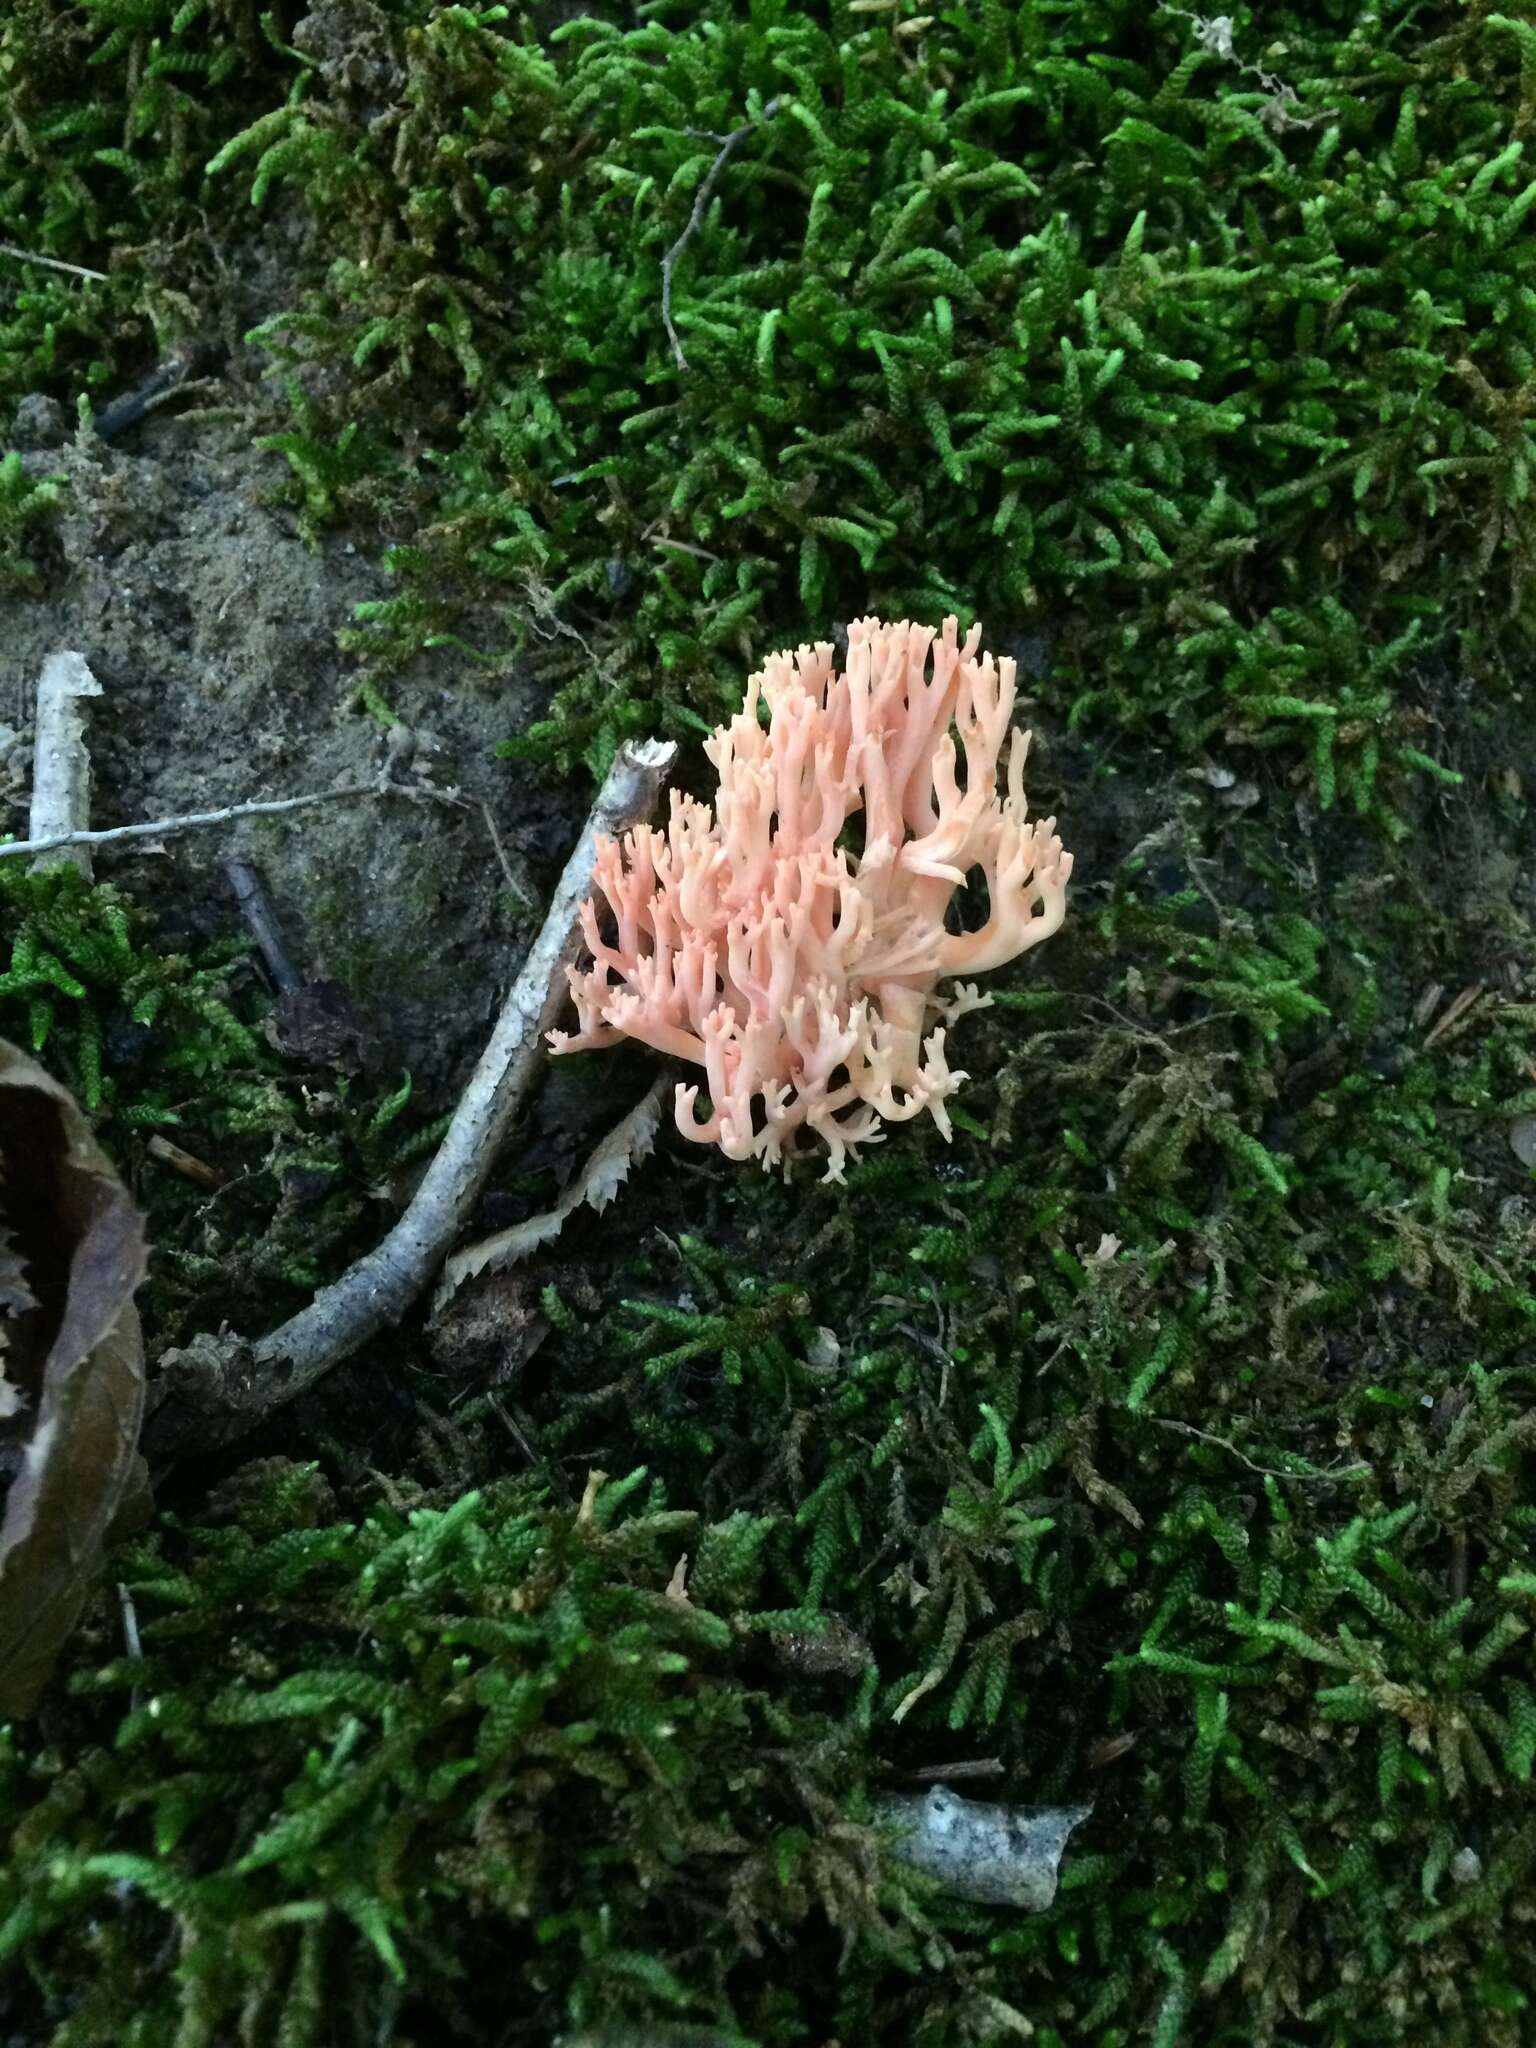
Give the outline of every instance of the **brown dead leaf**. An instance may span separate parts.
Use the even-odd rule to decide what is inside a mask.
[[[603,1138],[553,1210],[525,1220],[452,1254],[445,1262],[434,1303],[434,1315],[440,1315],[465,1282],[483,1274],[501,1272],[558,1235],[568,1217],[584,1203],[600,1212],[611,1202],[633,1168],[652,1151],[660,1122],[662,1100],[669,1083],[659,1079],[630,1113]]]
[[[6,1223],[5,1160],[0,1154],[0,1424],[13,1417],[23,1405],[23,1397],[13,1375],[15,1368],[14,1360],[19,1332],[15,1326],[39,1306],[26,1283],[25,1265],[12,1233]]]
[[[142,1348],[132,1295],[145,1270],[142,1218],[67,1092],[17,1048],[0,1040],[0,1159],[4,1160],[5,1241],[0,1242],[0,1311],[5,1329],[4,1376],[13,1396],[12,1412],[0,1424],[0,1496],[0,1717],[30,1713],[85,1602],[107,1541],[147,1508],[147,1478],[136,1447],[144,1395]]]

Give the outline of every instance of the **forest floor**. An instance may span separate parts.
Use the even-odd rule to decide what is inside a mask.
[[[574,8],[23,0],[0,27],[0,830],[26,831],[32,688],[51,651],[78,649],[103,685],[88,726],[98,826],[396,777],[410,789],[99,853],[93,883],[0,860],[0,1032],[70,1087],[149,1221],[146,1370],[202,1333],[272,1328],[387,1230],[442,1130],[618,744],[646,733],[679,741],[678,783],[710,795],[702,741],[767,655],[862,616],[983,619],[986,647],[1017,659],[1034,811],[1055,814],[1076,862],[1067,925],[955,1028],[956,1135],[901,1125],[830,1187],[810,1161],[772,1180],[667,1132],[612,1203],[429,1320],[425,1308],[245,1436],[157,1466],[154,1517],[119,1545],[36,1713],[0,1726],[0,2043],[31,2048],[542,2042],[694,2048],[1444,2044],[1514,2048],[1534,2025],[1536,1465],[1536,701],[1531,631],[1536,549],[1536,20],[1480,4],[1251,7],[1211,22],[1172,6],[739,1]],[[902,1864],[879,1804],[940,1782],[979,1800],[1090,1806],[1045,1912],[966,1903]],[[551,1065],[477,1209],[480,1234],[547,1210],[659,1069],[631,1048]],[[346,1029],[286,1036],[223,863],[256,868],[299,973],[335,990]],[[21,1470],[27,1416],[0,1423],[0,1487]]]

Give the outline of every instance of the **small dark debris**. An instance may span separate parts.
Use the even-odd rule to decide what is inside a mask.
[[[334,981],[316,980],[280,992],[265,1031],[275,1048],[297,1061],[346,1073],[357,1073],[366,1063],[366,1040],[349,995]]]
[[[428,1343],[434,1362],[447,1377],[500,1387],[514,1382],[551,1328],[539,1305],[544,1274],[526,1270],[484,1275],[466,1284],[428,1328]]]
[[[1046,635],[1038,631],[1025,630],[1007,641],[1006,652],[1016,662],[1020,678],[1030,682],[1041,681],[1048,673],[1052,657],[1051,645]]]
[[[202,344],[194,344],[155,365],[135,386],[112,401],[95,416],[92,424],[99,439],[109,441],[138,423],[162,400],[191,378],[209,367],[213,359],[212,351]]]
[[[155,1045],[157,1035],[153,1027],[137,1020],[126,1009],[118,1009],[107,1019],[103,1034],[103,1053],[106,1064],[114,1068],[126,1068],[139,1065]]]
[[[307,1207],[323,1198],[334,1186],[334,1175],[313,1168],[295,1167],[283,1173],[281,1184],[285,1206],[291,1209]]]
[[[1150,861],[1145,871],[1146,882],[1155,896],[1162,899],[1181,893],[1191,886],[1191,877],[1188,869],[1182,861],[1170,857]]]

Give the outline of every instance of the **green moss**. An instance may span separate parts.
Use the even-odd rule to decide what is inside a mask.
[[[478,622],[477,688],[521,647],[547,676],[550,713],[513,751],[600,769],[621,733],[710,723],[766,648],[869,608],[978,612],[1027,659],[1037,796],[1080,856],[1067,929],[958,1039],[968,1083],[952,1149],[904,1128],[831,1191],[662,1151],[599,1224],[583,1219],[507,1295],[508,1334],[541,1341],[494,1393],[445,1382],[408,1331],[278,1433],[298,1461],[173,1482],[173,1512],[112,1568],[136,1601],[145,1660],[125,1658],[115,1597],[93,1611],[44,1720],[0,1735],[0,2017],[39,2042],[495,2040],[507,2029],[583,2042],[1046,2044],[1516,2045],[1530,2034],[1532,1799],[1532,1182],[1508,1135],[1536,1106],[1536,969],[1529,900],[1530,385],[1536,348],[1527,168],[1536,45],[1526,24],[1477,6],[1243,8],[1224,31],[1178,9],[977,0],[926,19],[838,4],[615,7],[557,29],[505,8],[350,7],[298,19],[34,5],[17,13],[43,167],[0,154],[21,195],[49,192],[49,252],[90,263],[108,195],[171,238],[190,204],[258,245],[275,210],[329,224],[264,340],[299,398],[281,454],[309,518],[391,538],[399,591],[354,622],[364,702],[385,707],[392,664]],[[54,901],[0,865],[13,951],[0,1029],[34,1031],[145,1186],[134,1109],[165,1098],[202,1142],[234,1144],[241,1088],[260,1089],[247,1206],[208,1241],[203,1197],[160,1195],[151,1347],[229,1316],[255,1321],[363,1234],[400,1105],[307,1095],[265,1048],[232,1050],[257,1019],[220,962],[168,963],[110,890]],[[922,1895],[865,1826],[871,1789],[989,1758],[996,1797],[1093,1799],[1055,1906],[1029,1919]],[[127,255],[111,281],[23,305],[3,388],[90,381],[152,263]],[[181,157],[168,126],[99,163],[155,43],[218,52]],[[93,1053],[102,1013],[165,985],[166,1040],[130,1078]],[[671,347],[660,287],[726,134],[746,124],[673,268]],[[332,1178],[334,1210],[283,1206],[292,1163]],[[81,116],[74,59],[102,47],[98,111]],[[357,1441],[358,1385],[398,1421]]]
[[[840,1844],[818,1841],[805,1825],[851,1789],[839,1766],[857,1739],[858,1717],[807,1716],[793,1730],[809,1751],[793,1780],[776,1786],[772,1752],[791,1732],[752,1680],[731,1623],[760,1576],[742,1518],[701,1531],[697,1516],[668,1510],[642,1470],[598,1488],[582,1511],[550,1508],[529,1486],[465,1492],[448,1509],[381,1507],[358,1525],[339,1524],[317,1469],[273,1461],[227,1488],[200,1530],[164,1533],[120,1563],[140,1614],[145,1660],[113,1659],[76,1693],[81,1705],[119,1695],[130,1709],[113,1754],[81,1759],[82,1771],[0,1757],[0,1775],[42,1796],[0,1879],[0,1952],[24,1952],[40,1993],[71,1998],[76,2036],[140,2043],[190,2037],[187,2007],[169,1978],[124,2027],[119,2000],[138,1946],[165,1913],[175,1918],[208,2039],[239,2009],[266,2039],[341,2038],[338,2025],[400,2040],[426,2025],[472,2033],[502,2000],[499,1924],[540,1911],[536,1952],[518,1970],[520,2008],[531,2032],[565,2012],[589,2021],[708,2012],[716,2001],[660,1957],[669,1911],[658,1882],[703,1857],[738,1948],[797,1928],[816,1900],[899,1955],[912,1952],[915,1909],[894,1892],[888,1913],[873,1890],[870,1831],[847,1825]],[[56,1973],[59,1938],[82,1908],[100,1913],[98,1980],[78,1997]],[[126,1797],[137,1816],[128,1831],[84,1829],[62,1859],[53,1832],[82,1793]],[[696,1544],[719,1610],[667,1597],[666,1580],[680,1545]],[[326,2013],[325,1976],[343,1955],[352,1957],[351,2018]],[[182,1659],[199,1636],[209,1652],[203,1696],[186,1693]],[[734,1791],[694,1817],[691,1792],[723,1771]],[[450,1900],[463,1915],[467,1944],[445,1943],[437,1921]],[[223,1655],[230,1610],[246,1616],[233,1665]],[[656,1911],[655,1934],[634,1948],[631,1914]],[[721,1985],[734,1973],[732,1947],[718,1947],[711,1973]],[[234,1856],[221,1804],[233,1799],[242,1814]],[[586,1840],[590,1861],[563,1857],[565,1830]],[[292,1665],[298,1615],[308,1616],[301,1670]]]
[[[33,480],[26,475],[19,453],[13,451],[0,458],[0,586],[13,592],[35,590],[41,579],[34,556],[36,536],[60,502],[64,479],[54,474]]]
[[[196,326],[193,283],[202,288],[198,263],[188,268],[190,240],[202,228],[196,203],[203,165],[256,95],[272,90],[279,52],[265,41],[249,0],[91,0],[78,8],[46,0],[17,0],[0,25],[0,99],[7,115],[0,141],[0,242],[98,274],[85,278],[0,254],[0,395],[11,397],[33,389],[96,390]],[[283,8],[260,17],[270,33],[289,10]]]
[[[297,80],[303,107],[265,116],[215,164],[255,157],[257,203],[289,179],[332,219],[344,189],[359,232],[318,291],[262,328],[283,359],[350,365],[319,436],[306,401],[288,452],[312,517],[363,507],[414,473],[434,514],[395,556],[401,595],[369,606],[350,642],[380,669],[458,625],[466,600],[502,594],[507,645],[549,640],[554,712],[517,749],[602,764],[624,731],[714,721],[753,651],[862,608],[1046,620],[1071,637],[1062,683],[1099,728],[1193,732],[1235,722],[1240,739],[1294,756],[1326,807],[1336,794],[1393,828],[1392,789],[1433,755],[1414,743],[1413,654],[1487,606],[1467,593],[1491,580],[1494,605],[1523,608],[1530,565],[1531,266],[1511,30],[1454,12],[1407,30],[1238,17],[1238,44],[1268,48],[1276,76],[1261,90],[1176,8],[950,9],[914,43],[890,16],[723,4],[705,11],[652,8],[640,29],[573,21],[537,52],[496,9],[396,10],[379,29],[374,61],[394,68],[401,129],[364,128],[322,70]],[[396,425],[350,489],[337,468],[361,417]],[[724,135],[743,129],[693,222]],[[662,319],[662,266],[670,253],[673,337]]]
[[[67,865],[30,873],[22,860],[0,861],[0,1033],[40,1055],[71,1087],[149,1214],[159,1253],[148,1299],[166,1338],[242,1301],[252,1314],[270,1313],[275,1300],[297,1300],[338,1269],[376,1219],[376,1187],[433,1134],[415,1116],[396,1127],[411,1090],[369,1088],[326,1073],[322,1085],[273,1051],[261,1028],[268,1004],[244,962],[249,946],[239,941],[189,954],[164,948],[150,914],[109,884],[92,885]],[[201,1162],[205,1179],[191,1180],[152,1148],[157,1132]]]

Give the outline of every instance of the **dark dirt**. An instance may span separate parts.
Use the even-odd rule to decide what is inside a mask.
[[[45,407],[24,400],[18,435],[29,470],[69,480],[57,538],[62,557],[45,597],[12,605],[0,718],[24,727],[41,662],[57,647],[78,648],[104,687],[90,725],[97,828],[369,780],[385,765],[390,740],[376,719],[351,706],[347,664],[334,639],[358,602],[388,593],[382,575],[345,539],[308,547],[288,510],[273,503],[285,475],[280,457],[254,448],[249,411],[214,388],[198,410],[152,414],[110,446],[89,433],[67,440]],[[374,1068],[411,1071],[427,1101],[445,1101],[479,1044],[564,851],[579,831],[579,798],[544,787],[526,768],[498,762],[492,749],[527,717],[529,686],[518,675],[466,676],[446,651],[390,682],[391,707],[420,740],[405,781],[424,768],[437,788],[462,790],[469,807],[395,797],[342,802],[99,853],[96,871],[160,908],[168,938],[228,935],[239,917],[220,862],[235,852],[259,869],[301,975],[335,982],[356,1002]],[[502,871],[480,804],[497,823],[517,890]],[[14,794],[6,826],[25,828]]]

